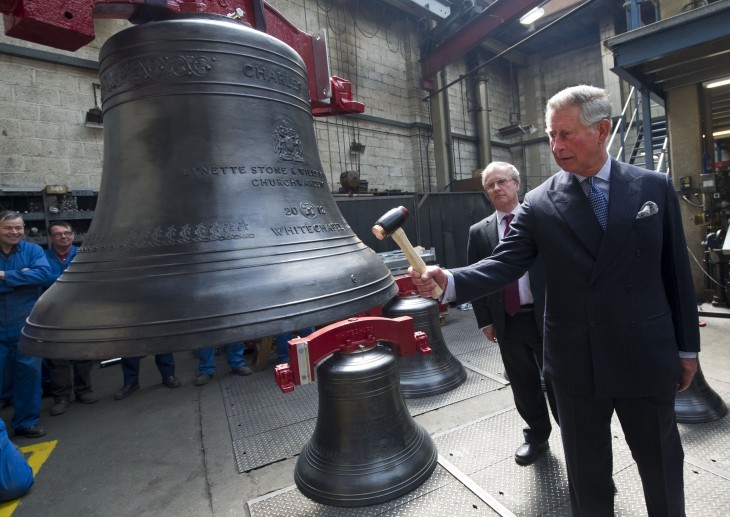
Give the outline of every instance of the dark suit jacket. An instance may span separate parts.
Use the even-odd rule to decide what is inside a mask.
[[[491,255],[494,249],[499,243],[499,223],[496,210],[494,213],[470,227],[467,254],[468,263],[473,264]],[[479,328],[489,325],[493,325],[498,341],[504,337],[505,315],[503,295],[503,289],[492,294],[473,301],[473,307]],[[543,322],[545,303],[544,291],[545,285],[544,271],[539,258],[529,270],[530,287],[533,295],[535,308],[535,321],[542,336],[543,330]]]
[[[527,194],[519,212],[511,224],[512,231],[495,250],[495,254],[473,266],[452,270],[458,304],[498,290],[521,275],[540,253],[546,273],[546,306],[544,336],[544,362],[546,378],[568,392],[605,398],[645,397],[666,392],[674,388],[681,375],[677,351],[700,351],[697,306],[676,193],[668,176],[611,160],[608,227],[604,235],[575,176],[561,171]],[[637,220],[637,214],[648,200],[657,204],[658,214]]]

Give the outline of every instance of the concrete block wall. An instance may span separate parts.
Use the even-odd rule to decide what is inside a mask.
[[[0,56],[0,185],[6,187],[41,188],[47,184],[66,184],[73,188],[98,188],[101,174],[102,135],[100,130],[84,127],[86,111],[94,105],[92,84],[95,80],[96,73],[59,65],[39,62],[21,58]]]
[[[0,54],[0,187],[39,189],[48,184],[65,184],[74,189],[97,189],[100,183],[103,155],[103,134],[101,130],[85,127],[85,116],[88,109],[94,106],[93,82],[98,82],[98,74],[94,70],[15,56]],[[35,50],[80,60],[97,61],[100,46],[110,35],[130,24],[117,20],[100,20],[95,23],[96,40],[75,52],[63,51],[0,35],[0,42],[22,49]]]

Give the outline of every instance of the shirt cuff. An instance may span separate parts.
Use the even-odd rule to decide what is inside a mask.
[[[455,288],[454,283],[454,278],[452,274],[449,270],[443,270],[447,278],[447,283],[446,288],[440,299],[441,303],[448,303],[453,302],[456,298]]]
[[[679,357],[683,359],[687,359],[685,358],[692,359],[697,358],[697,353],[695,352],[691,352],[679,351]]]

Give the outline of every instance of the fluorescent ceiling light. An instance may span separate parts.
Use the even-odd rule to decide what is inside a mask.
[[[712,134],[714,138],[715,137],[730,135],[730,130],[725,130],[721,131],[715,132]]]
[[[545,12],[543,8],[539,6],[534,8],[520,18],[520,23],[524,25],[530,25],[543,16]]]
[[[707,82],[706,88],[714,88],[722,86],[729,85],[730,83],[730,78],[726,78],[721,80],[708,83]]]

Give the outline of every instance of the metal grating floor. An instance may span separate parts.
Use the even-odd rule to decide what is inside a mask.
[[[439,450],[439,464],[431,477],[422,486],[400,498],[378,505],[350,509],[325,506],[311,501],[293,486],[247,501],[251,517],[334,516],[391,516],[510,515],[567,517],[571,516],[563,452],[557,427],[550,438],[550,451],[531,467],[521,467],[514,462],[514,450],[521,439],[522,420],[513,407],[432,436]],[[237,463],[241,473],[281,459],[298,455],[314,429],[317,410],[316,384],[296,388],[292,394],[280,394],[271,376],[227,377],[222,384]],[[685,451],[685,475],[688,517],[730,516],[730,496],[726,490],[730,481],[730,417],[706,424],[679,424]],[[467,381],[455,390],[435,397],[407,400],[406,404],[413,416],[503,387],[503,368],[496,344],[486,346],[470,312],[451,311],[449,323],[442,328],[445,342],[467,369]],[[639,476],[618,421],[614,418],[614,477],[618,490],[615,502],[615,515],[625,517],[647,516]],[[724,400],[730,400],[730,384],[712,380],[713,387]]]
[[[564,458],[558,432],[554,432],[550,439],[550,452],[531,467],[521,467],[513,461],[514,448],[522,423],[516,409],[509,409],[434,436],[439,452],[441,466],[444,459],[457,468],[457,476],[439,466],[429,480],[416,490],[398,499],[379,505],[353,509],[328,507],[309,500],[293,486],[247,502],[252,517],[330,516],[384,516],[509,515],[567,517],[571,515]],[[730,419],[726,418],[707,424],[680,424],[686,454],[685,473],[687,517],[709,517],[730,515],[728,447],[730,443]],[[618,490],[615,502],[615,515],[626,517],[647,516],[639,475],[624,439],[618,419],[613,419],[612,428],[616,440],[614,444],[614,477]],[[467,487],[473,483],[488,497],[483,499]],[[730,386],[723,385],[724,390],[716,390],[726,401],[730,393]],[[490,507],[485,500],[499,503]]]

